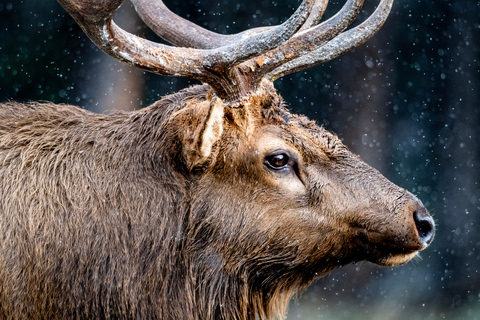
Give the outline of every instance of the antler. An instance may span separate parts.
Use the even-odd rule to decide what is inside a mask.
[[[199,79],[210,84],[219,95],[224,98],[238,97],[240,88],[231,73],[233,66],[239,64],[260,53],[264,53],[274,48],[288,39],[303,25],[315,4],[315,0],[304,0],[295,13],[283,24],[274,28],[250,36],[233,44],[207,50],[173,47],[155,43],[133,35],[119,28],[112,20],[113,15],[124,0],[57,0],[76,21],[93,42],[105,52],[118,59],[159,74],[188,77]]]
[[[328,0],[304,0],[297,10],[289,19],[279,26],[255,28],[233,35],[222,35],[207,30],[174,14],[159,0],[132,0],[140,16],[150,28],[164,39],[179,47],[174,47],[152,42],[129,33],[118,27],[112,20],[113,15],[124,0],[57,0],[72,16],[94,43],[105,52],[118,59],[155,73],[172,76],[190,77],[210,84],[218,96],[224,99],[235,100],[255,90],[264,78],[271,81],[286,74],[307,68],[329,60],[361,44],[373,35],[384,22],[390,10],[393,0],[381,0],[377,9],[370,18],[357,27],[342,33],[357,16],[364,0],[348,0],[340,12],[322,24],[317,25],[325,10]]]

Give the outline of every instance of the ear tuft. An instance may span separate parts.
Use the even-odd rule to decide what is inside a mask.
[[[204,165],[208,160],[211,155],[212,149],[214,145],[220,138],[223,132],[224,110],[224,103],[220,98],[214,97],[212,100],[192,103],[191,108],[187,108],[187,112],[191,121],[185,123],[190,123],[193,127],[188,126],[182,130],[183,134],[184,155],[189,170]]]
[[[215,143],[221,136],[223,132],[223,127],[224,109],[223,102],[220,98],[215,98],[211,101],[209,111],[204,123],[203,130],[201,131],[199,136],[198,147],[200,158],[205,159],[209,157],[213,146]]]

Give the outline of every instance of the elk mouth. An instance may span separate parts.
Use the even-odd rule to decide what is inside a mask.
[[[357,235],[361,242],[358,253],[362,258],[358,260],[365,260],[383,266],[396,266],[404,264],[418,255],[418,252],[426,248],[429,244],[407,237],[390,237],[383,233],[359,228]]]
[[[396,266],[404,264],[416,257],[421,249],[400,248],[395,246],[393,246],[371,244],[367,246],[366,256],[366,260],[373,263],[377,264],[381,266]]]

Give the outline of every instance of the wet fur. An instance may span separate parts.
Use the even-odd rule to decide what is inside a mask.
[[[356,260],[367,260],[386,265],[402,263],[424,245],[419,243],[412,212],[423,208],[414,196],[390,182],[347,150],[338,138],[304,117],[290,114],[271,84],[266,84],[256,92],[221,109],[209,85],[192,87],[166,97],[147,108],[134,112],[97,115],[73,106],[33,103],[25,105],[11,102],[0,106],[0,318],[13,319],[248,319],[284,317],[291,296],[328,271]],[[299,172],[273,172],[264,165],[264,153],[276,140],[298,158]],[[218,118],[224,114],[221,131]],[[302,184],[301,192],[293,187]]]
[[[196,177],[188,170],[180,141],[193,133],[169,125],[170,121],[185,123],[184,128],[195,130],[199,117],[174,114],[192,101],[205,101],[211,93],[207,86],[197,86],[165,98],[146,109],[131,113],[95,114],[73,106],[44,103],[30,103],[26,105],[10,102],[0,106],[0,235],[0,317],[20,319],[108,318],[213,319],[254,319],[255,314],[272,318],[273,314],[284,314],[291,295],[305,283],[293,277],[286,282],[268,286],[251,278],[250,272],[274,266],[277,260],[291,257],[278,255],[270,262],[264,261],[262,266],[240,261],[226,272],[221,269],[226,267],[215,248],[222,245],[208,235],[217,232],[205,223],[212,208],[194,207],[191,202],[198,201],[198,191],[190,189],[190,180]],[[287,114],[278,95],[255,103],[272,104],[269,117],[278,117],[281,121]],[[231,211],[227,203],[217,203],[221,210]],[[237,237],[255,237],[248,229],[245,234]]]

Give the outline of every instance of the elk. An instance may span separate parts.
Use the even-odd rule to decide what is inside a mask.
[[[237,34],[223,35],[210,32],[170,12],[160,0],[132,0],[140,17],[154,31],[173,46],[158,44],[123,31],[111,19],[123,0],[58,0],[94,43],[112,57],[155,73],[197,79],[203,83],[165,97],[146,108],[128,113],[94,114],[71,105],[3,103],[0,107],[0,318],[11,319],[248,319],[284,317],[291,296],[331,270],[356,261],[368,261],[384,266],[400,265],[412,259],[433,240],[435,227],[431,216],[417,197],[392,183],[348,150],[338,137],[303,116],[290,113],[272,83],[281,76],[328,61],[366,41],[383,25],[393,0],[382,0],[370,17],[355,28],[346,29],[359,13],[364,0],[348,0],[338,13],[320,24],[328,0],[304,0],[294,14],[281,25],[256,28]]]

